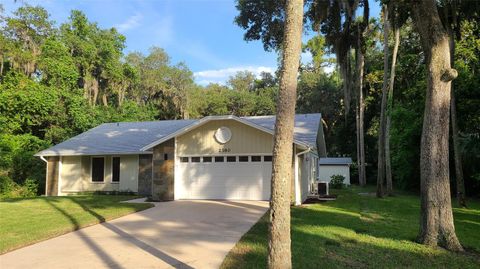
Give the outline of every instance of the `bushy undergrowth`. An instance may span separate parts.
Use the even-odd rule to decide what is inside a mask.
[[[331,178],[330,182],[330,186],[334,189],[339,189],[343,188],[344,184],[345,177],[341,175],[332,175]]]
[[[7,176],[0,176],[0,199],[13,198],[22,198],[33,197],[37,195],[39,186],[38,182],[34,179],[28,178],[22,183],[24,184],[19,184],[15,182]]]

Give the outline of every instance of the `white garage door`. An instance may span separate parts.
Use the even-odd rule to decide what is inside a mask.
[[[219,156],[215,157],[207,156],[201,157],[180,157],[180,162],[178,162],[175,183],[175,195],[176,199],[220,199],[243,200],[270,200],[271,156]]]

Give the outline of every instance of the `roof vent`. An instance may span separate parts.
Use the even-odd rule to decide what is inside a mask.
[[[119,124],[117,121],[117,126],[118,128]]]

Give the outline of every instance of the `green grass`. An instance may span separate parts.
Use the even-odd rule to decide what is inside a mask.
[[[45,197],[10,199],[0,200],[0,254],[75,230],[112,219],[151,207],[152,204],[119,203],[122,201],[136,198],[132,196],[86,195],[79,196],[57,197]]]
[[[336,191],[339,196],[336,201],[299,207],[292,207],[292,262],[294,268],[458,268],[480,268],[480,201],[469,201],[469,209],[454,208],[455,225],[458,237],[468,251],[462,254],[449,252],[443,249],[427,247],[414,242],[419,228],[419,197],[405,194],[383,199],[357,194],[361,192],[372,191],[355,187],[349,189]],[[266,268],[267,261],[268,229],[268,215],[266,215],[246,233],[226,257],[221,268]]]

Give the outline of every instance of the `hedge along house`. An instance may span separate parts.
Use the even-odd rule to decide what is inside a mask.
[[[128,191],[151,197],[155,200],[202,199],[259,200],[269,200],[272,162],[273,138],[275,116],[242,117],[230,116],[211,116],[196,120],[167,120],[163,121],[107,123],[89,130],[68,140],[36,154],[47,163],[46,176],[46,195],[67,195],[73,193],[95,191],[113,192],[118,191]],[[292,146],[292,202],[299,204],[306,199],[311,183],[317,178],[318,156],[325,157],[325,145],[320,114],[304,114],[295,116],[294,142]]]

